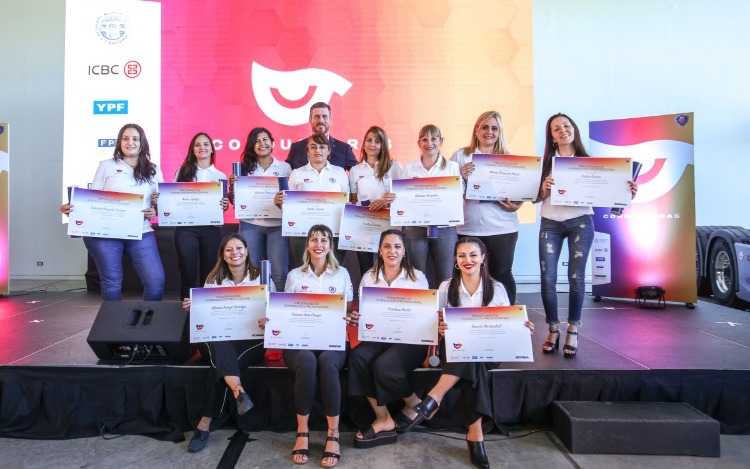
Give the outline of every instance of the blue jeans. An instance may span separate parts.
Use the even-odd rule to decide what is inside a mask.
[[[165,280],[163,268],[158,251],[154,232],[143,233],[142,240],[129,240],[83,237],[84,244],[95,261],[100,278],[103,301],[120,301],[122,297],[121,289],[123,276],[122,259],[123,254],[129,258],[139,276],[144,289],[143,296],[144,301],[161,301],[163,293]]]
[[[405,227],[403,230],[405,239],[406,251],[413,267],[423,272],[427,277],[430,288],[436,289],[442,281],[451,278],[455,262],[454,251],[457,238],[456,227],[438,227],[438,237],[433,239],[427,238],[427,227]],[[430,275],[427,271],[427,264],[428,254],[431,258],[434,268],[434,275]]]
[[[557,294],[556,288],[557,278],[557,267],[563,242],[567,237],[569,254],[568,261],[569,301],[568,310],[568,323],[574,325],[580,325],[582,308],[585,292],[585,270],[594,235],[594,226],[592,217],[587,215],[560,222],[542,218],[540,227],[539,254],[541,277],[541,292],[547,323],[553,325],[559,324]]]
[[[253,265],[259,268],[261,260],[268,259],[271,263],[271,275],[277,291],[283,292],[288,272],[289,258],[289,245],[288,238],[282,237],[280,226],[276,227],[265,227],[242,221],[239,224],[239,233],[246,241],[248,245],[249,256]]]

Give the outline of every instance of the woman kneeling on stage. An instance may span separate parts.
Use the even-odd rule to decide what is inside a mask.
[[[413,407],[421,401],[414,392],[408,378],[408,374],[423,363],[428,351],[428,346],[411,344],[398,344],[363,341],[351,351],[349,360],[348,387],[350,395],[366,397],[375,413],[375,421],[364,431],[358,433],[354,438],[354,447],[359,448],[368,448],[397,442],[397,432],[408,431],[418,416]],[[377,259],[373,268],[369,269],[362,277],[361,287],[428,289],[428,283],[424,274],[412,267],[407,255],[403,233],[399,230],[389,229],[381,234]],[[403,398],[405,405],[403,412],[397,415],[395,422],[385,405]]]
[[[440,347],[443,358],[443,370],[438,382],[415,409],[418,414],[417,423],[430,418],[437,412],[444,397],[451,388],[457,385],[461,388],[462,401],[468,420],[468,431],[466,437],[471,463],[478,468],[489,468],[489,462],[483,445],[482,416],[492,417],[492,408],[489,375],[489,370],[497,367],[499,363],[445,362],[445,340]],[[449,280],[442,282],[439,288],[439,306],[441,311],[446,307],[506,306],[510,304],[505,288],[490,276],[486,266],[489,261],[484,243],[476,237],[465,237],[458,240],[454,250],[455,264],[452,276]],[[448,326],[443,322],[441,313],[439,332],[442,337]],[[526,320],[525,325],[533,332],[534,324]]]
[[[253,403],[241,384],[241,371],[248,366],[262,361],[264,355],[263,340],[236,340],[207,343],[211,367],[208,378],[207,394],[202,415],[188,447],[188,452],[198,452],[205,448],[209,435],[211,419],[220,417],[226,400],[227,391],[231,391],[236,402],[238,415],[243,415],[253,407]],[[247,243],[241,235],[234,233],[224,237],[220,245],[217,262],[213,270],[209,273],[204,288],[260,285],[260,271],[252,264],[248,255]],[[191,303],[189,298],[184,298],[182,307],[189,312]],[[268,286],[270,291],[275,291],[275,285],[271,281]]]

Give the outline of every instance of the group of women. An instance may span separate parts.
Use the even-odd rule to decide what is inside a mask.
[[[519,227],[517,211],[522,203],[506,200],[494,201],[464,200],[464,225],[437,227],[437,236],[427,236],[428,228],[414,226],[383,232],[376,255],[358,254],[363,287],[439,288],[440,308],[515,304],[516,289],[512,268]],[[347,295],[347,324],[357,325],[359,316],[353,307],[354,289],[330,228],[319,224],[311,228],[306,238],[283,238],[280,219],[240,219],[239,232],[221,239],[218,226],[176,228],[174,238],[181,278],[180,293],[189,312],[189,288],[259,284],[258,266],[263,259],[271,260],[272,291],[307,292],[338,292]],[[420,130],[417,143],[421,156],[403,166],[390,157],[386,132],[376,125],[366,130],[360,163],[348,173],[328,161],[331,146],[324,135],[314,134],[307,138],[308,165],[294,170],[273,156],[274,140],[270,130],[255,127],[249,134],[241,158],[241,176],[287,176],[291,190],[349,192],[351,204],[368,205],[372,211],[388,207],[397,196],[389,190],[391,179],[460,175],[465,182],[473,171],[472,156],[477,153],[508,154],[501,116],[492,110],[477,117],[469,144],[446,159],[441,152],[443,140],[439,127],[427,125]],[[468,418],[467,442],[471,461],[476,467],[490,467],[483,446],[481,416],[491,416],[487,374],[493,363],[446,363],[438,383],[421,400],[410,387],[407,374],[422,363],[427,353],[425,346],[363,342],[349,352],[349,393],[367,398],[376,419],[353,439],[355,447],[366,448],[396,442],[397,435],[432,417],[449,389],[461,385]],[[560,337],[556,287],[558,262],[563,241],[568,238],[568,278],[570,285],[567,334],[563,351],[564,357],[575,357],[584,293],[585,268],[594,233],[591,208],[554,206],[548,201],[554,181],[551,172],[552,157],[587,157],[575,122],[565,114],[555,114],[547,122],[542,176],[537,201],[542,203],[539,249],[542,297],[550,332],[541,349],[545,354],[557,351]],[[84,242],[99,269],[103,300],[121,300],[122,254],[130,258],[142,282],[145,300],[161,300],[165,279],[150,221],[156,216],[157,184],[163,181],[162,173],[150,159],[148,142],[142,127],[129,123],[120,130],[113,158],[100,162],[91,188],[144,194],[145,201],[142,240],[125,240],[84,237]],[[295,376],[295,403],[298,425],[292,460],[299,465],[309,460],[309,418],[318,381],[329,426],[321,466],[335,467],[340,456],[338,428],[341,396],[339,374],[347,359],[346,351],[284,350],[284,360]],[[212,419],[220,415],[230,390],[242,415],[254,406],[240,381],[242,367],[261,359],[263,351],[261,340],[209,343],[206,353],[212,365],[205,408],[189,446],[191,453],[205,448]],[[227,176],[216,168],[213,141],[206,133],[195,134],[174,181],[219,181]],[[404,409],[394,417],[385,406],[402,399]],[[283,210],[285,192],[279,190],[273,202]],[[232,191],[219,202],[225,211],[233,199]],[[66,203],[60,210],[67,215],[75,207]],[[234,174],[228,178],[232,188],[237,178]],[[440,320],[440,335],[448,326]],[[634,197],[638,187],[629,182]],[[426,275],[431,261],[432,275]]]

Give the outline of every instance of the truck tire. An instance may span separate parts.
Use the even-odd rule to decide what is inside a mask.
[[[737,269],[733,247],[723,238],[718,238],[714,242],[711,248],[709,259],[709,274],[712,291],[714,296],[719,302],[728,306],[732,306],[736,302],[737,280]]]

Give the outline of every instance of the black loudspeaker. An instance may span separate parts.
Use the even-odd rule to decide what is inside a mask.
[[[86,340],[99,359],[106,360],[137,359],[135,360],[156,359],[187,360],[190,349],[187,337],[188,315],[182,308],[182,303],[178,301],[105,301],[100,308]]]

